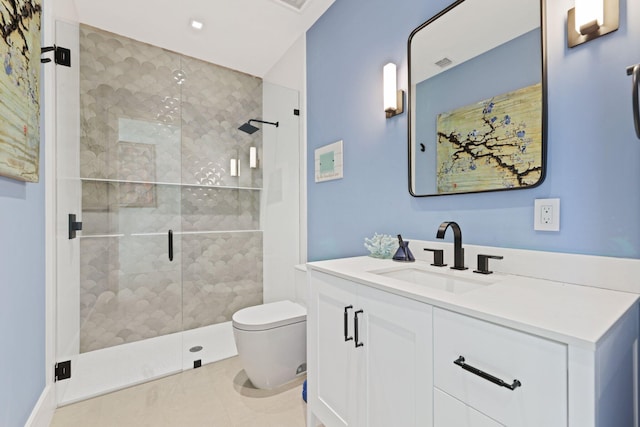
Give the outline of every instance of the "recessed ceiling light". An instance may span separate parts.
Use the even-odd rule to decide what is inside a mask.
[[[193,19],[191,19],[190,23],[191,27],[197,30],[201,30],[203,27],[203,22]]]

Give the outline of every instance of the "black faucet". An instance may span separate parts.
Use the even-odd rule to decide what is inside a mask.
[[[462,247],[462,237],[461,230],[458,224],[452,221],[447,221],[449,222],[444,222],[440,225],[435,238],[444,239],[445,233],[448,227],[452,228],[454,235],[454,266],[449,268],[459,270],[464,270],[468,269],[464,265],[464,250]]]

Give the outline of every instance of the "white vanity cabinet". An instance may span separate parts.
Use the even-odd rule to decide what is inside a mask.
[[[458,294],[405,282],[377,274],[398,264],[363,257],[308,263],[309,298],[307,326],[308,400],[309,427],[322,423],[327,427],[500,427],[639,427],[639,367],[640,307],[635,294],[516,276],[496,276],[496,281],[485,288]],[[452,277],[468,277],[453,272]]]
[[[313,270],[309,275],[310,293],[308,312],[308,403],[314,414],[328,427],[348,426],[369,427],[427,427],[432,425],[432,308],[428,305]]]

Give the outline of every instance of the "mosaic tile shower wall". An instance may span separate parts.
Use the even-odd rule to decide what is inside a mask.
[[[249,146],[261,147],[261,132],[248,136],[236,128],[250,118],[260,118],[262,109],[262,82],[259,78],[184,56],[87,26],[80,26],[81,143],[80,156],[82,182],[83,230],[81,241],[81,320],[80,352],[85,352],[230,320],[236,310],[262,302],[262,234],[259,221],[262,180],[261,169],[248,168]],[[232,158],[240,159],[240,177],[230,177],[229,164]],[[168,232],[174,230],[174,259],[168,261]]]

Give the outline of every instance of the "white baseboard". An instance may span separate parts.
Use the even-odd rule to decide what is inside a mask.
[[[30,416],[25,424],[25,427],[48,427],[51,423],[56,407],[54,384],[49,384],[44,389],[41,395],[32,411]]]

